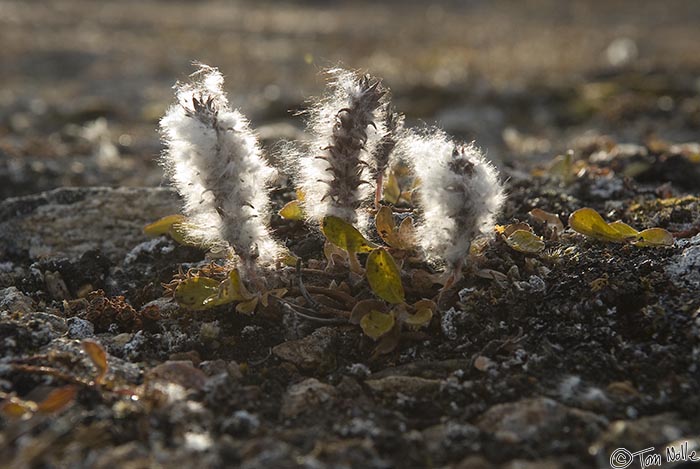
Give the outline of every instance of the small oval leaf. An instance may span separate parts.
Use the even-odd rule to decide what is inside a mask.
[[[72,385],[68,385],[57,389],[52,390],[44,400],[38,404],[37,411],[44,413],[54,413],[61,410],[74,401],[77,394],[78,388]]]
[[[340,218],[333,216],[328,216],[323,219],[322,230],[327,239],[334,245],[343,249],[350,253],[364,253],[369,252],[377,246],[365,239],[363,235],[353,226]]]
[[[103,347],[97,342],[90,340],[83,340],[81,343],[83,349],[97,369],[98,373],[94,381],[99,384],[106,374],[108,369],[107,354]]]
[[[229,275],[229,279],[221,283],[218,304],[224,304],[233,301],[249,301],[255,296],[248,291],[243,282],[238,269],[233,269]]]
[[[356,303],[352,310],[350,315],[349,322],[353,324],[360,324],[361,319],[368,314],[373,310],[381,312],[386,312],[386,307],[385,303],[379,300],[367,299],[369,300],[362,300]]]
[[[580,233],[593,238],[605,241],[616,242],[623,242],[630,239],[629,234],[624,234],[625,228],[620,225],[618,228],[612,227],[594,210],[590,208],[582,208],[572,213],[569,218],[569,224],[571,228]]]
[[[538,208],[530,210],[529,215],[535,219],[543,223],[546,223],[548,227],[558,232],[562,232],[564,227],[558,215],[548,212]]]
[[[650,228],[639,233],[640,240],[635,243],[636,246],[645,247],[652,247],[673,246],[674,242],[674,238],[672,234],[666,230],[661,228]]]
[[[196,311],[208,309],[218,305],[214,299],[218,298],[220,282],[214,279],[207,277],[200,276],[190,278],[183,281],[176,287],[174,294],[175,299],[179,305],[185,308]]]
[[[369,284],[375,294],[387,302],[396,304],[404,302],[404,290],[402,284],[399,270],[392,256],[384,248],[379,248],[374,250],[369,254],[366,265],[366,273]]]
[[[387,202],[393,204],[397,204],[401,196],[401,190],[398,181],[397,177],[394,170],[390,171],[383,189],[383,199]]]
[[[183,223],[185,220],[185,216],[177,214],[175,215],[169,215],[162,218],[144,227],[144,231],[146,235],[152,236],[156,236],[169,234],[170,230],[173,225]]]
[[[373,310],[368,314],[364,315],[360,321],[360,325],[364,333],[375,341],[389,332],[393,328],[395,321],[393,314],[383,313]]]
[[[497,226],[497,232],[501,232],[504,237],[507,238],[516,231],[521,230],[531,232],[533,231],[530,225],[526,223],[522,222],[513,223],[503,227]]]
[[[629,225],[619,220],[608,224],[609,227],[612,228],[622,236],[626,238],[633,238],[638,236],[640,233]]]
[[[516,230],[509,236],[505,240],[508,245],[513,249],[519,252],[532,254],[537,253],[543,250],[545,246],[544,241],[539,237],[531,232],[523,230]]]
[[[410,315],[405,319],[404,323],[410,327],[417,328],[423,327],[428,325],[432,319],[433,315],[437,308],[436,303],[430,300],[423,299],[413,304],[416,310],[414,314]]]
[[[388,206],[382,206],[377,213],[375,217],[375,225],[378,233],[383,240],[390,246],[396,249],[406,250],[411,248],[413,244],[414,229],[413,224],[413,220],[409,217],[405,218],[401,223],[399,227],[396,226],[392,209]]]
[[[381,206],[376,215],[375,216],[375,226],[380,237],[388,244],[393,247],[396,228],[393,216],[393,210],[388,206]]]
[[[305,217],[302,209],[299,200],[293,200],[289,202],[278,212],[281,217],[288,220],[303,220]]]

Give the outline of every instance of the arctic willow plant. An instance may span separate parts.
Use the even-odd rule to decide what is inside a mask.
[[[387,89],[376,78],[338,69],[329,71],[331,79],[327,95],[311,104],[306,128],[312,139],[307,145],[287,146],[282,152],[296,174],[299,200],[289,203],[279,214],[298,219],[304,215],[321,229],[327,240],[324,251],[331,266],[336,258],[346,259],[351,270],[363,277],[378,300],[355,301],[352,311],[335,310],[327,313],[359,324],[367,336],[381,341],[377,349],[389,350],[396,344],[402,327],[416,328],[428,326],[438,306],[430,299],[407,298],[402,281],[418,250],[425,254],[425,260],[447,267],[446,288],[458,278],[474,236],[489,232],[504,197],[496,169],[473,146],[456,144],[440,131],[418,133],[404,128],[403,118],[390,108]],[[243,270],[218,265],[176,278],[171,285],[176,299],[185,307],[202,310],[236,301],[238,312],[253,312],[259,302],[266,307],[269,296],[284,296],[286,289],[268,290],[255,274],[260,265],[268,265],[280,257],[282,248],[273,238],[268,227],[269,203],[266,188],[274,172],[261,158],[260,149],[246,119],[231,107],[222,90],[223,78],[217,70],[202,65],[189,83],[176,85],[176,102],[160,122],[167,148],[163,158],[176,187],[185,200],[187,234],[204,245],[231,248],[242,261]],[[392,186],[392,200],[417,201],[419,224],[414,229],[412,217],[404,217],[398,225],[393,206],[382,200],[383,177],[400,159],[409,162],[420,185],[415,198],[400,189],[397,177],[390,177],[387,186]],[[301,263],[296,261],[299,289],[310,308],[281,299],[281,304],[308,312],[324,314],[322,302],[317,302],[303,286]],[[172,228],[179,218],[168,217],[149,227],[151,234],[168,233],[182,237]],[[363,235],[375,232],[386,243],[378,246]],[[253,280],[258,291],[249,293],[244,282]],[[356,255],[367,254],[364,267]],[[373,230],[366,222],[374,214]],[[332,291],[316,285],[315,292]]]
[[[375,193],[373,179],[386,168],[390,151],[387,142],[381,140],[385,133],[385,105],[382,100],[386,93],[378,80],[367,75],[361,76],[349,71],[335,69],[328,72],[332,76],[329,95],[313,104],[309,112],[308,131],[313,137],[308,147],[301,154],[300,160],[291,163],[298,167],[300,188],[304,194],[304,209],[310,219],[320,223],[328,216],[337,217],[364,230],[367,219],[366,212],[360,209]]]
[[[242,262],[244,271],[252,275],[258,266],[272,264],[281,251],[281,246],[272,237],[268,226],[269,212],[268,184],[276,172],[263,160],[257,139],[245,117],[237,110],[232,109],[223,90],[223,76],[217,69],[201,65],[188,82],[176,84],[176,101],[161,120],[160,127],[166,147],[162,160],[174,185],[184,200],[184,211],[187,218],[187,236],[201,244],[233,250]]]
[[[496,168],[490,164],[473,144],[468,145],[456,144],[442,131],[435,130],[424,135],[412,133],[401,141],[401,150],[407,157],[415,174],[421,182],[418,192],[417,202],[422,211],[422,218],[416,229],[416,239],[427,255],[429,260],[447,264],[448,271],[452,276],[449,281],[455,281],[459,276],[463,262],[476,235],[489,233],[494,228],[494,218],[500,209],[505,197]]]

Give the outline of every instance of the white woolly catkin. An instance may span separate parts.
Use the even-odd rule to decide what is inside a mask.
[[[332,77],[329,95],[315,103],[309,111],[308,131],[313,136],[309,146],[298,162],[298,172],[299,186],[305,194],[304,208],[309,218],[319,223],[327,216],[336,216],[363,229],[368,218],[359,207],[371,200],[374,190],[374,180],[372,172],[376,165],[372,153],[384,133],[384,107],[381,100],[385,93],[377,81],[367,76],[361,76],[349,71],[335,69],[328,72]]]
[[[422,211],[422,220],[417,227],[417,240],[431,261],[444,262],[451,268],[458,268],[468,253],[471,242],[476,235],[489,233],[494,225],[494,218],[500,209],[505,198],[503,187],[498,178],[498,172],[473,145],[456,145],[442,131],[433,131],[427,135],[408,134],[400,142],[400,152],[406,156],[420,182],[417,201]]]
[[[237,110],[232,110],[223,89],[223,76],[217,69],[202,65],[193,75],[190,83],[176,84],[176,102],[168,110],[159,123],[166,147],[162,160],[174,185],[184,200],[184,213],[188,217],[191,237],[212,245],[229,245],[250,269],[255,263],[266,264],[273,263],[282,249],[272,237],[268,228],[269,210],[268,184],[276,173],[261,156],[261,149],[247,119]]]

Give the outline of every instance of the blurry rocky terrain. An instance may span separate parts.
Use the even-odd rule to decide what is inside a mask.
[[[700,397],[700,201],[700,6],[693,0],[599,2],[542,0],[434,2],[197,1],[0,0],[0,459],[10,467],[334,467],[567,468],[607,467],[611,451],[683,444],[700,447]],[[663,227],[676,236],[673,248],[645,248],[590,240],[567,229],[560,237],[546,237],[546,250],[533,256],[513,251],[499,239],[484,250],[481,267],[500,274],[485,278],[470,274],[446,294],[429,329],[405,337],[394,352],[374,357],[373,344],[355,325],[318,325],[271,308],[247,317],[226,306],[203,312],[181,311],[161,286],[205,257],[202,251],[143,234],[143,225],[179,210],[178,197],[168,188],[156,159],[162,147],[155,127],[172,98],[172,84],[190,73],[194,59],[221,68],[233,100],[253,121],[273,162],[279,140],[304,137],[297,113],[325,85],[321,70],[337,64],[381,75],[410,125],[438,125],[461,139],[475,140],[502,169],[510,197],[499,223],[527,221],[544,234],[527,213],[535,207],[566,217],[580,207],[593,207],[609,221],[622,220],[637,228]],[[305,227],[274,218],[273,225],[306,262],[319,253],[322,240]],[[292,194],[283,177],[274,199],[278,209]],[[100,357],[84,341],[99,342],[107,365],[101,377]],[[342,268],[332,280],[344,281]]]

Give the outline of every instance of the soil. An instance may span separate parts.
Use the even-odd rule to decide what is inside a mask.
[[[592,8],[587,2],[448,2],[427,7],[423,2],[179,2],[7,1],[0,2],[0,279],[0,459],[9,467],[145,467],[572,468],[609,467],[616,448],[638,451],[651,447],[665,458],[667,446],[700,450],[700,157],[699,7],[692,0],[663,3],[610,1]],[[320,68],[340,62],[382,76],[409,125],[438,124],[461,139],[474,139],[501,168],[509,196],[498,224],[528,222],[546,243],[542,252],[517,252],[497,235],[474,252],[461,280],[445,291],[410,268],[429,269],[406,262],[403,279],[409,303],[430,297],[439,307],[427,328],[402,331],[396,346],[382,349],[356,325],[336,320],[319,321],[295,314],[276,299],[247,316],[230,305],[190,312],[173,301],[165,286],[184,271],[210,267],[204,250],[180,245],[167,237],[147,238],[142,226],[179,210],[179,199],[166,185],[156,157],[161,149],[156,124],[170,100],[173,81],[186,77],[194,58],[220,67],[237,102],[258,128],[273,165],[279,140],[304,137],[300,120],[287,111],[304,109],[306,97],[321,90]],[[374,297],[366,282],[342,265],[326,269],[322,237],[316,228],[274,216],[273,229],[302,260],[301,278],[315,301],[348,312],[356,301]],[[621,220],[639,230],[660,226],[674,235],[673,247],[642,247],[593,239],[567,228],[556,234],[528,215],[534,207],[556,214],[563,221],[582,207],[594,208],[608,221]],[[267,281],[286,290],[288,302],[306,306],[295,267],[283,267]],[[282,177],[272,195],[276,211],[294,197],[292,182]],[[692,462],[665,463],[664,467],[692,467]]]

